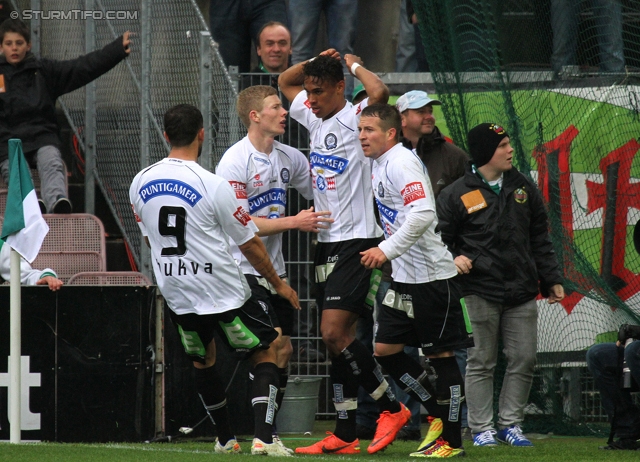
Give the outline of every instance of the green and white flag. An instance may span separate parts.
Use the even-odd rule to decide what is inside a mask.
[[[50,229],[42,216],[28,166],[23,154],[21,139],[9,139],[9,181],[7,202],[1,236],[9,246],[18,252],[26,260],[30,263],[34,261],[40,250],[43,240]]]

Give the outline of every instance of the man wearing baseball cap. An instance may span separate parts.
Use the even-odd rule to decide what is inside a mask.
[[[406,148],[414,150],[426,166],[436,199],[441,190],[463,175],[468,158],[467,154],[461,149],[447,141],[435,124],[436,120],[433,114],[433,105],[442,105],[439,100],[431,99],[424,91],[412,90],[398,98],[396,105],[401,114],[402,124],[402,136],[401,141]]]
[[[472,158],[464,176],[442,191],[437,200],[437,213],[442,239],[452,254],[474,335],[475,347],[469,348],[465,384],[469,422],[475,446],[495,446],[500,442],[521,448],[533,445],[524,435],[520,427],[532,382],[537,348],[537,296],[540,291],[550,305],[564,299],[563,279],[548,232],[548,222],[542,197],[535,184],[512,166],[513,152],[508,133],[497,123],[483,123],[473,128],[468,134],[469,151]],[[493,422],[493,376],[497,359],[499,336],[508,362],[501,390],[497,429]]]

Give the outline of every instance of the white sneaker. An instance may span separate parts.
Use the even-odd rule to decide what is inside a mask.
[[[214,449],[214,452],[218,454],[238,454],[242,452],[241,448],[239,444],[235,438],[230,439],[223,447],[216,437]]]
[[[253,455],[263,455],[281,457],[292,457],[292,454],[284,446],[279,444],[275,442],[270,444],[265,443],[261,440],[255,437],[252,444],[251,453]]]
[[[279,445],[285,450],[291,454],[293,455],[295,451],[293,449],[286,447],[278,435],[273,435],[272,440],[273,438],[273,443],[275,443]]]

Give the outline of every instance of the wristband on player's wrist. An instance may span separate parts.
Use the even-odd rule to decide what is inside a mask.
[[[356,62],[357,63],[353,63],[350,68],[352,74],[355,76],[356,72],[356,69],[361,66],[362,65]]]

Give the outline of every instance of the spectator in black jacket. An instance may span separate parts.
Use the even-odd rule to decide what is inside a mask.
[[[537,309],[536,298],[540,289],[544,295],[548,293],[548,303],[556,303],[564,298],[561,273],[548,232],[548,223],[543,200],[535,184],[511,166],[513,152],[507,132],[497,124],[484,123],[475,127],[468,133],[468,144],[472,161],[464,175],[442,191],[437,200],[437,213],[442,239],[453,255],[474,335],[475,347],[469,348],[465,383],[469,425],[473,433],[474,446],[497,446],[497,440],[513,446],[533,446],[520,429],[532,382],[537,346]],[[493,423],[493,376],[497,360],[498,339],[501,335],[507,362],[507,368],[501,390],[497,433]]]
[[[21,138],[25,157],[33,169],[37,166],[41,182],[41,208],[47,213],[71,213],[72,206],[67,197],[65,170],[61,154],[55,110],[56,101],[58,97],[84,86],[108,71],[129,55],[130,38],[128,32],[100,50],[72,60],[60,61],[36,58],[31,52],[30,31],[21,20],[6,19],[0,26],[1,47],[3,54],[0,58],[0,170],[5,182],[9,182],[8,139]]]

